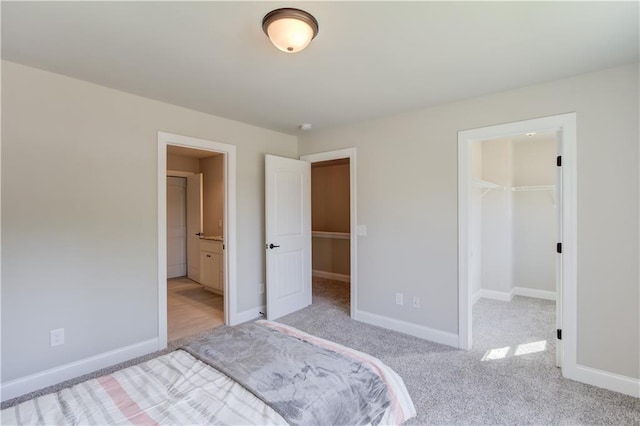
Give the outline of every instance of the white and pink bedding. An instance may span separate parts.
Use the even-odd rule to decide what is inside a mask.
[[[2,425],[23,424],[101,424],[130,424],[139,425],[162,424],[181,424],[276,425],[288,423],[280,414],[237,382],[184,351],[178,350],[146,362],[62,390],[56,393],[38,397],[2,411]],[[308,334],[282,324],[260,321],[262,325],[356,360],[374,371],[387,386],[390,403],[379,420],[381,424],[400,424],[415,415],[415,409],[402,380],[396,373],[379,360],[368,355]]]

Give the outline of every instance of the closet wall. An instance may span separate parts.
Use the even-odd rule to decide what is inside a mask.
[[[173,154],[167,154],[167,170],[172,171],[181,171],[195,173],[199,173],[199,160],[194,157],[188,157],[183,155]]]
[[[556,197],[555,190],[548,187],[555,186],[557,145],[555,137],[541,140],[528,140],[513,143],[513,188],[512,194],[513,204],[513,241],[514,287],[555,292],[555,264],[556,260],[555,245],[558,240],[557,227]]]
[[[509,300],[515,295],[520,294],[534,297],[555,298],[555,245],[557,238],[557,216],[555,202],[555,191],[556,171],[555,160],[557,149],[555,135],[547,134],[529,138],[524,136],[480,142],[472,146],[472,174],[474,181],[470,230],[471,251],[470,256],[470,267],[474,299],[481,297]]]
[[[312,267],[314,276],[328,278],[343,281],[350,281],[350,242],[349,238],[350,226],[350,180],[349,163],[347,159],[313,163],[311,171],[312,203]]]
[[[471,174],[474,184],[471,191],[471,197],[469,209],[469,233],[468,237],[469,241],[469,275],[471,291],[473,295],[480,295],[482,279],[482,198],[485,190],[479,183],[482,179],[482,143],[476,142],[471,145]]]
[[[484,181],[490,182],[501,186],[501,188],[491,189],[485,192],[481,199],[482,218],[481,223],[482,265],[481,281],[483,289],[504,293],[511,291],[513,287],[512,236],[512,198],[509,190],[512,179],[512,145],[509,139],[500,139],[491,141],[482,142],[482,177]]]

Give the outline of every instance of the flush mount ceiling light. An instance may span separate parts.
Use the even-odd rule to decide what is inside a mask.
[[[305,11],[292,8],[282,8],[271,11],[263,18],[262,25],[263,30],[267,35],[273,44],[280,50],[289,53],[293,53],[298,52],[304,49],[318,33],[318,22],[312,15]]]

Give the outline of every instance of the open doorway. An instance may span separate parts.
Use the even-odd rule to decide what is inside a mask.
[[[557,269],[561,264],[557,262],[556,243],[559,239],[560,207],[556,200],[560,186],[557,159],[559,149],[556,131],[531,132],[524,134],[472,142],[471,147],[471,165],[472,183],[469,230],[469,276],[473,302],[472,306],[474,350],[483,352],[483,361],[493,361],[526,355],[528,363],[551,366],[560,361],[556,354],[556,294],[562,291]]]
[[[322,303],[341,309],[353,319],[357,319],[357,253],[356,156],[355,148],[340,150],[302,156],[301,160],[311,162],[311,170],[312,252],[313,303]]]
[[[577,343],[576,309],[577,301],[576,259],[577,235],[577,213],[576,190],[577,186],[576,163],[576,152],[577,138],[575,113],[557,115],[491,126],[458,132],[458,228],[459,248],[458,252],[459,316],[459,348],[471,350],[473,346],[473,320],[472,309],[474,298],[473,278],[474,270],[473,259],[474,217],[472,213],[474,192],[472,158],[473,145],[477,142],[503,138],[511,138],[533,132],[555,132],[558,146],[556,191],[555,195],[558,223],[557,247],[550,247],[551,254],[557,249],[556,260],[556,337],[556,364],[562,368],[562,376],[575,380],[577,373],[576,347]],[[500,184],[482,183],[487,186],[481,191],[499,189]],[[536,349],[532,347],[514,348],[521,352]],[[510,350],[503,347],[497,349],[503,352]]]
[[[168,223],[167,219],[168,171],[176,177],[196,181],[203,184],[197,192],[204,191],[205,176],[200,177],[200,162],[222,162],[222,181],[217,181],[222,188],[222,217],[207,212],[204,201],[201,215],[196,215],[197,219],[203,218],[198,232],[186,231],[176,232],[187,234],[182,238],[186,241],[184,250],[189,257],[188,238],[194,238],[196,249],[191,251],[191,255],[195,258],[199,256],[200,261],[191,261],[191,272],[187,258],[183,269],[177,269],[178,272],[186,269],[187,277],[194,272],[193,266],[197,267],[196,273],[197,279],[191,281],[203,281],[211,287],[219,285],[219,296],[223,298],[222,308],[225,325],[235,325],[241,321],[237,313],[236,206],[236,146],[158,131],[157,173],[158,241],[158,350],[167,348],[168,334],[168,289],[167,285],[169,268],[168,259]],[[197,159],[197,171],[192,159],[191,168],[181,172],[175,164],[169,164],[168,151],[181,153]],[[213,228],[203,228],[209,215],[213,216],[209,223]],[[186,206],[183,211],[184,221],[189,222]],[[211,247],[214,243],[221,247],[221,254]],[[183,197],[188,197],[188,187],[185,183],[187,194]],[[196,286],[203,287],[202,282]],[[217,264],[220,270],[214,269]],[[207,261],[214,265],[206,265]],[[171,273],[177,273],[175,269]]]
[[[169,145],[167,151],[167,330],[169,342],[224,324],[224,228],[223,224],[225,192],[224,172],[225,154],[198,149]]]
[[[311,164],[311,212],[312,234],[312,273],[313,303],[331,306],[349,315],[350,299],[350,164],[348,158],[315,162]]]

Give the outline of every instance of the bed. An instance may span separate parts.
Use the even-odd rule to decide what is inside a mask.
[[[2,411],[2,424],[205,424],[256,425],[317,424],[400,424],[415,415],[415,408],[401,378],[380,360],[369,355],[311,335],[282,324],[263,320],[232,327],[194,341],[178,350],[98,378],[87,381],[51,394],[38,397]]]

